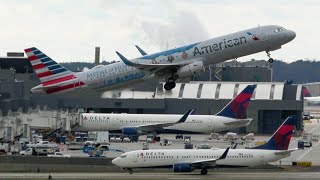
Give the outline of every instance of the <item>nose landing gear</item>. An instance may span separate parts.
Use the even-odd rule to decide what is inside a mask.
[[[274,61],[273,57],[272,59],[271,56],[270,51],[266,51],[267,55],[269,59],[268,61],[269,63],[273,63]]]

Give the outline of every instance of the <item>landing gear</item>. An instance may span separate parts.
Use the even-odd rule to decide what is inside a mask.
[[[128,168],[129,175],[130,174],[134,173],[133,172],[131,168]]]
[[[176,83],[173,81],[169,81],[165,83],[164,87],[166,91],[172,90],[174,87],[175,89]]]
[[[270,51],[266,51],[267,55],[269,58],[268,62],[271,63],[275,62],[274,61],[274,59],[270,57]]]
[[[208,172],[209,171],[205,168],[204,167],[201,171],[201,175],[206,175]]]

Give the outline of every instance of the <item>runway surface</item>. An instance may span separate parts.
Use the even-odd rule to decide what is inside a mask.
[[[234,172],[212,172],[207,175],[199,175],[197,171],[192,173],[185,174],[163,173],[136,173],[132,174],[124,173],[50,173],[52,179],[132,179],[130,180],[139,179],[151,179],[155,180],[162,179],[182,179],[186,180],[193,179],[206,179],[225,180],[238,179],[242,180],[246,179],[257,179],[262,180],[275,179],[279,180],[284,179],[306,179],[310,180],[316,179],[320,179],[320,172],[266,172],[246,172],[242,173]],[[49,173],[0,173],[0,179],[48,179]]]

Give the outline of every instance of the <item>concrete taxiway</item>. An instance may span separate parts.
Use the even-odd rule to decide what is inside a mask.
[[[185,180],[192,179],[206,179],[225,180],[238,179],[243,180],[252,179],[256,180],[257,179],[263,180],[276,179],[280,180],[283,179],[289,179],[293,180],[297,179],[307,179],[311,180],[320,178],[320,172],[266,172],[211,172],[207,175],[200,175],[196,172],[191,173],[180,174],[168,173],[136,173],[132,174],[124,173],[49,173],[4,173],[0,173],[0,178],[3,179],[48,179],[50,174],[52,179],[133,179],[151,179],[155,180],[162,179],[181,179]]]

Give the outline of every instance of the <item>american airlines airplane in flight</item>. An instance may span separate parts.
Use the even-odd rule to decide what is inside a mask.
[[[180,119],[182,115],[170,114],[129,114],[83,113],[82,116],[82,125],[73,128],[74,131],[119,131],[125,136],[138,136],[142,134],[153,133],[157,134],[160,133],[207,133],[224,131],[246,126],[250,123],[252,119],[245,119],[245,114],[256,85],[249,85],[245,88],[218,113],[214,115],[193,115],[188,111],[185,115],[189,115],[189,117],[183,120]]]
[[[256,53],[266,51],[271,63],[273,60],[270,56],[269,52],[275,50],[280,49],[282,45],[286,44],[295,38],[296,34],[292,31],[276,25],[269,25],[267,26],[261,26],[237,32],[223,36],[160,52],[152,54],[148,54],[139,47],[137,47],[142,57],[129,60],[117,51],[117,53],[123,62],[120,62],[107,65],[98,65],[88,71],[75,73],[68,70],[64,67],[53,60],[35,47],[24,49],[27,55],[35,72],[41,81],[40,85],[36,86],[31,89],[31,93],[42,93],[49,94],[74,90],[80,88],[85,88],[89,87],[101,91],[122,88],[131,84],[154,78],[161,80],[165,79],[166,82],[164,86],[165,90],[172,90],[175,86],[175,80],[190,77],[203,71],[211,64],[219,63],[225,61]]]
[[[191,172],[196,169],[201,169],[201,174],[204,175],[208,173],[208,168],[217,168],[221,167],[225,168],[232,167],[248,167],[262,165],[288,157],[291,153],[297,149],[288,149],[293,130],[297,120],[296,116],[289,116],[273,135],[267,143],[251,149],[199,149],[165,149],[143,150],[139,150],[127,152],[111,161],[115,165],[128,170],[131,175],[133,168],[172,168],[174,172]]]

